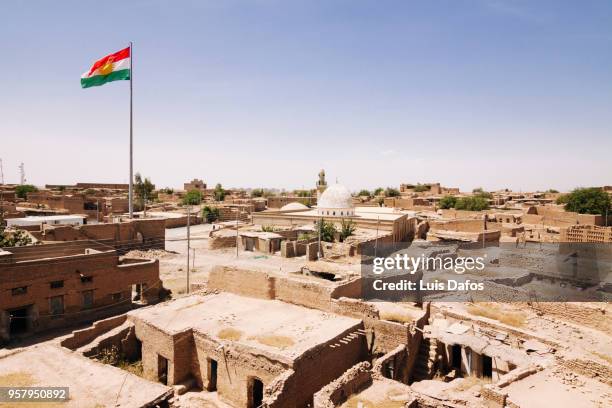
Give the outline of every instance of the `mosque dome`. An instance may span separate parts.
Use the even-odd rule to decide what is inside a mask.
[[[281,207],[280,211],[291,211],[304,210],[308,210],[309,208],[305,205],[299,202],[293,202],[285,205]]]
[[[340,184],[332,184],[322,194],[319,200],[318,199],[317,210],[319,215],[332,216],[354,216],[354,206],[352,196],[349,190],[344,186]]]

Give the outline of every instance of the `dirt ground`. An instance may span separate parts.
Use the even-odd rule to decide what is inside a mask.
[[[247,269],[263,270],[288,273],[297,271],[307,263],[305,257],[285,258],[281,257],[279,253],[272,255],[255,252],[240,251],[236,254],[236,248],[228,248],[212,250],[208,249],[208,235],[212,229],[212,224],[203,224],[190,227],[190,283],[206,283],[211,269],[217,265],[235,266]],[[170,289],[175,297],[186,293],[187,265],[187,232],[185,227],[166,230],[166,251],[149,251],[149,253],[131,252],[128,256],[141,256],[149,258],[158,258],[160,262],[160,276],[166,288]],[[339,267],[353,270],[358,269],[360,265],[339,265]]]

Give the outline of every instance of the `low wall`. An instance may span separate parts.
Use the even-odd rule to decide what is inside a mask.
[[[358,393],[372,384],[372,376],[370,370],[370,362],[364,361],[353,366],[338,378],[330,383],[314,394],[313,404],[313,408],[334,408],[341,405],[352,395]]]
[[[263,299],[275,299],[275,294],[274,289],[275,285],[274,278],[265,273],[261,272],[222,266],[216,266],[211,271],[209,275],[208,288],[211,290],[219,290],[234,293],[239,295]]]
[[[82,346],[87,344],[97,337],[114,328],[119,326],[125,322],[127,318],[126,314],[116,316],[97,321],[90,327],[80,330],[76,330],[72,332],[71,336],[61,341],[61,346],[74,350]]]

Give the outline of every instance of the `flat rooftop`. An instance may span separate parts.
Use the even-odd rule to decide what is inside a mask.
[[[159,383],[151,382],[113,366],[99,363],[70,351],[51,344],[41,344],[4,357],[0,357],[0,386],[41,387],[69,387],[70,400],[66,403],[41,403],[40,406],[85,407],[139,407],[164,398],[173,390]],[[23,406],[35,406],[27,403]],[[4,405],[0,402],[0,407],[9,405]]]
[[[206,295],[192,295],[158,305],[129,312],[129,316],[137,318],[169,334],[176,334],[191,328],[195,331],[209,336],[221,342],[230,341],[285,356],[291,359],[298,357],[311,348],[335,338],[344,332],[360,324],[360,320],[327,313],[290,304],[275,300],[267,300],[244,297],[228,293]]]

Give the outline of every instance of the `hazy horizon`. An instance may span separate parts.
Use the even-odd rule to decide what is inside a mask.
[[[470,192],[475,186],[490,190],[509,188],[515,191],[560,190],[612,184],[612,33],[612,2],[594,0],[585,2],[501,0],[425,1],[348,1],[213,0],[209,1],[106,1],[103,8],[93,2],[6,2],[0,5],[0,44],[4,57],[0,79],[0,133],[3,143],[0,151],[6,183],[19,183],[18,164],[24,161],[28,182],[36,185],[128,181],[128,81],[114,82],[101,87],[80,89],[79,76],[97,59],[134,41],[134,169],[160,187],[182,188],[183,183],[198,177],[211,186],[300,189],[314,188],[319,170],[324,167],[330,184],[337,180],[353,190],[431,181]]]

